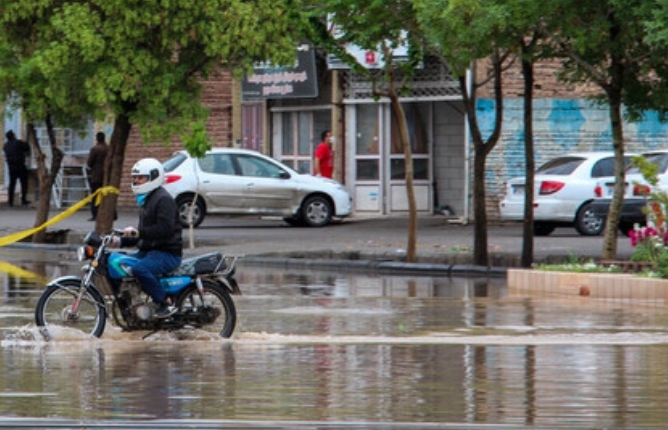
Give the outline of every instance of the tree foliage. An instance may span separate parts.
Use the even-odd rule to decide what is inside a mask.
[[[40,118],[47,112],[53,113],[55,123],[64,124],[70,107],[75,118],[82,110],[90,117],[100,118],[110,114],[115,118],[114,131],[111,137],[105,184],[118,187],[129,133],[132,126],[138,126],[145,142],[168,141],[206,119],[209,113],[201,101],[202,81],[223,68],[242,74],[260,60],[275,64],[290,64],[294,61],[296,44],[303,36],[304,24],[302,3],[294,0],[197,0],[0,0],[0,53],[12,52],[7,61],[0,63],[0,87],[3,95],[16,93],[26,116]],[[104,200],[97,228],[109,230],[116,197]],[[18,50],[11,46],[24,32]],[[194,147],[196,154],[202,148]]]
[[[411,2],[407,0],[330,0],[316,5],[312,8],[315,23],[319,17],[327,17],[330,27],[325,29],[316,25],[321,30],[311,33],[318,45],[338,55],[348,63],[355,72],[364,74],[373,84],[373,96],[377,99],[384,97],[388,99],[397,126],[398,138],[402,146],[404,157],[404,168],[409,216],[406,252],[406,260],[412,262],[416,259],[417,211],[413,183],[413,160],[407,121],[400,98],[406,87],[415,67],[421,59],[422,51],[422,37]],[[366,69],[341,47],[349,42],[365,50],[380,52],[382,59],[380,70]],[[404,47],[409,51],[408,58],[401,62],[396,61],[394,54],[395,48]]]
[[[503,105],[502,74],[517,45],[517,36],[513,39],[505,32],[509,17],[508,7],[501,2],[474,0],[414,0],[422,28],[427,37],[428,46],[448,64],[460,85],[474,152],[473,165],[474,246],[473,253],[474,264],[488,265],[488,245],[485,179],[486,161],[488,155],[499,141],[503,119]],[[492,89],[494,119],[492,129],[488,136],[484,136],[478,118],[477,92],[479,88],[489,83]],[[469,80],[468,70],[476,64],[480,65],[482,70],[474,69]]]
[[[661,113],[664,118],[668,102],[668,64],[665,60],[668,53],[666,45],[661,43],[661,37],[651,34],[649,30],[656,27],[656,11],[660,11],[663,1],[627,0],[608,0],[596,2],[567,1],[560,3],[561,31],[552,36],[556,53],[563,57],[562,79],[571,82],[583,83],[590,82],[599,87],[604,95],[597,100],[608,105],[612,134],[612,147],[615,153],[615,184],[612,201],[607,219],[602,254],[603,259],[615,259],[617,245],[617,229],[624,191],[625,148],[623,126],[623,116],[632,121],[642,118],[647,109],[653,109]]]

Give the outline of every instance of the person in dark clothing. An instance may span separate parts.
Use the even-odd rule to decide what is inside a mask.
[[[27,199],[28,187],[28,171],[26,165],[26,160],[30,155],[30,147],[27,142],[17,139],[13,131],[9,130],[6,134],[7,141],[4,146],[4,153],[9,172],[8,205],[14,206],[14,194],[17,181],[20,183],[21,190],[22,204],[26,205],[30,203]]]
[[[157,306],[153,317],[160,318],[168,318],[176,311],[159,282],[156,276],[175,270],[182,262],[182,232],[177,205],[169,193],[162,187],[165,177],[164,168],[158,160],[151,158],[138,160],[132,169],[132,189],[140,210],[139,223],[137,228],[127,226],[123,231],[123,236],[119,238],[116,244],[121,247],[136,246],[139,251],[132,255],[137,259],[132,265],[132,272],[146,292]]]
[[[104,167],[107,154],[108,148],[105,142],[105,133],[99,131],[96,135],[96,144],[90,149],[86,165],[88,169],[88,180],[91,194],[93,193],[102,187],[104,179]],[[95,203],[95,198],[91,203],[91,217],[88,221],[95,221],[99,207]]]

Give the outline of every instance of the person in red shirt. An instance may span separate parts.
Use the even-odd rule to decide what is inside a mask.
[[[325,130],[321,136],[321,140],[316,149],[314,157],[314,175],[328,178],[332,178],[333,174],[333,152],[331,147],[332,143],[332,134],[330,130]]]

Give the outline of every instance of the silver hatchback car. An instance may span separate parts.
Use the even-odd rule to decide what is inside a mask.
[[[164,164],[166,178],[164,187],[176,200],[179,209],[181,224],[188,227],[192,206],[192,225],[198,227],[207,214],[274,216],[281,216],[288,224],[316,227],[326,226],[334,218],[344,218],[352,213],[352,198],[343,186],[334,180],[298,173],[274,159],[255,151],[231,148],[212,148],[202,158],[194,159],[185,151],[177,151]]]

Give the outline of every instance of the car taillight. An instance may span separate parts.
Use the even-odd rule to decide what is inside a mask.
[[[540,186],[539,195],[547,195],[552,194],[560,190],[564,187],[565,183],[556,181],[543,181]]]
[[[650,186],[646,185],[635,184],[633,188],[633,195],[636,196],[646,196],[650,194],[651,190]]]
[[[599,198],[603,196],[603,194],[602,187],[599,185],[597,185],[594,190],[595,197],[599,197]]]
[[[182,177],[179,175],[173,174],[169,174],[165,176],[165,184],[167,184],[179,181]]]

